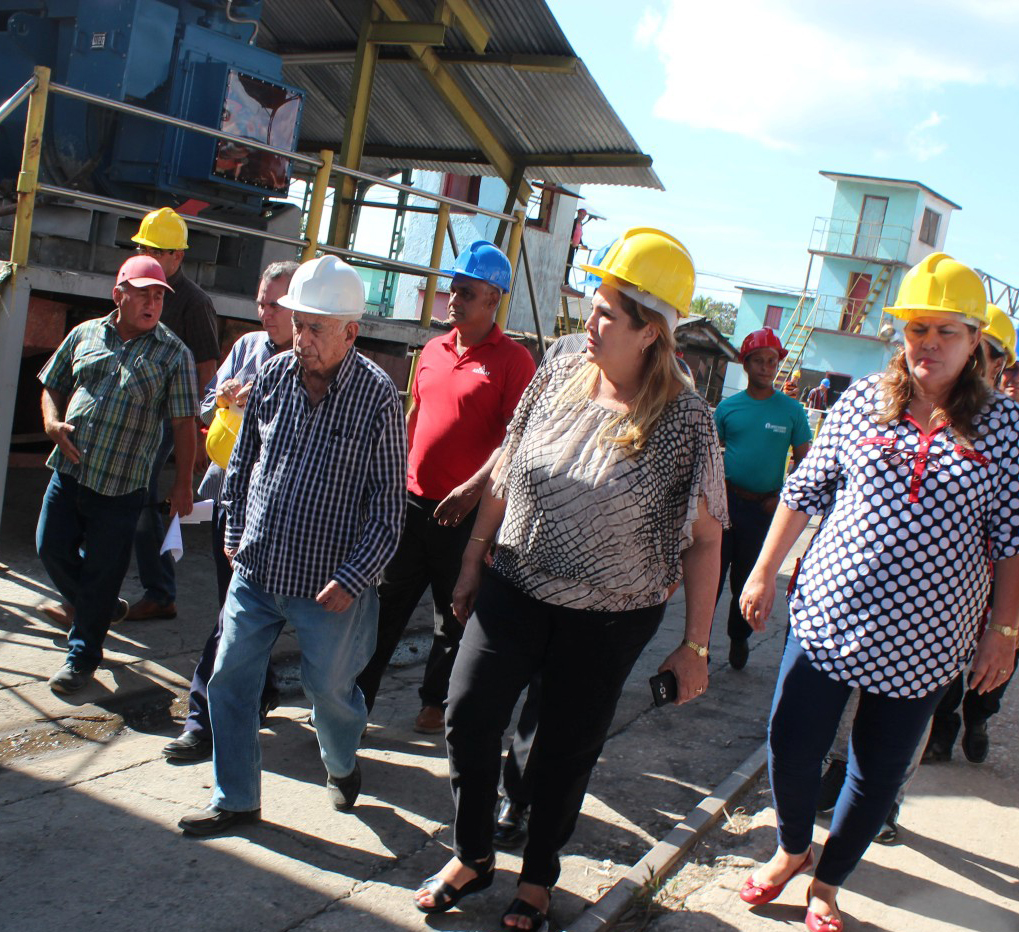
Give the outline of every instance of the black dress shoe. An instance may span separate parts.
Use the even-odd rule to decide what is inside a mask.
[[[932,734],[922,755],[921,763],[946,762],[951,761],[952,757],[952,745],[955,741],[950,742],[946,741],[942,737]]]
[[[509,799],[504,797],[501,802],[493,837],[493,846],[505,850],[511,850],[519,847],[527,840],[529,807],[515,804]]]
[[[178,826],[185,834],[200,836],[209,836],[222,833],[238,826],[257,823],[261,817],[261,809],[246,811],[229,811],[214,806],[210,806],[200,812],[187,815],[180,819]]]
[[[747,639],[731,639],[728,659],[731,667],[736,670],[742,670],[747,664],[749,657],[749,648]]]
[[[212,756],[213,744],[211,738],[206,738],[198,731],[185,731],[177,738],[165,745],[162,750],[163,756],[170,760],[175,760],[196,762],[205,760]]]
[[[989,752],[989,742],[986,719],[966,723],[961,743],[964,754],[969,762],[979,764],[985,761]]]
[[[355,760],[355,766],[351,774],[341,778],[337,778],[330,775],[327,781],[327,789],[334,808],[339,811],[346,811],[353,808],[360,792],[362,782],[359,765]]]

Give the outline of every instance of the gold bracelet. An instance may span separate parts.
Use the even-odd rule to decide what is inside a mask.
[[[477,541],[486,544],[491,544],[493,540],[475,536],[471,536],[468,540]]]
[[[709,651],[707,647],[699,644],[689,639],[684,639],[680,646],[689,648],[698,656],[702,658],[707,657]]]
[[[1015,638],[1019,633],[1019,628],[1001,625],[994,623],[990,623],[987,627],[1001,634],[1007,638]]]

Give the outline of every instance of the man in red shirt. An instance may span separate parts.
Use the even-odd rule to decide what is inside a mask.
[[[454,327],[448,335],[431,340],[422,351],[412,391],[413,405],[407,415],[408,445],[408,504],[406,521],[396,555],[385,570],[378,590],[380,606],[376,652],[358,680],[370,712],[384,671],[421,596],[430,585],[434,604],[434,636],[419,694],[423,705],[414,726],[419,733],[441,733],[449,678],[463,628],[451,613],[452,592],[482,493],[515,406],[536,368],[529,351],[505,336],[494,320],[502,295],[509,290],[513,272],[506,256],[494,245],[480,239],[464,249],[447,275],[452,276],[447,319]]]

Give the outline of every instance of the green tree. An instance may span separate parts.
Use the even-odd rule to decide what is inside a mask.
[[[724,335],[731,336],[734,331],[737,312],[737,306],[731,303],[719,301],[704,295],[698,295],[691,302],[690,315],[704,317],[711,321]]]

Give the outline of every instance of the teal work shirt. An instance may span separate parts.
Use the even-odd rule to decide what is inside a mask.
[[[714,417],[719,436],[725,446],[724,465],[726,480],[748,491],[763,494],[777,491],[783,486],[785,463],[789,449],[810,442],[812,436],[805,410],[799,401],[777,391],[766,400],[755,400],[744,390],[724,400],[716,408]]]

